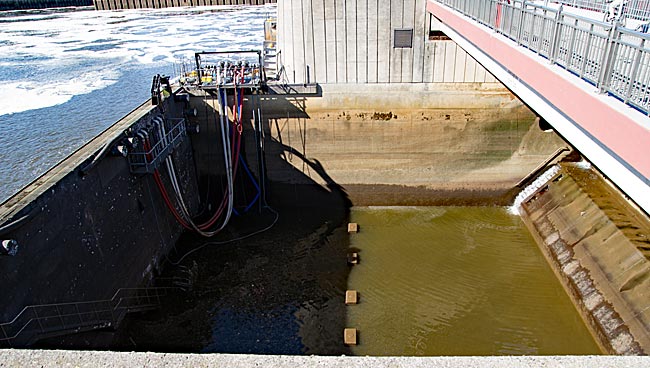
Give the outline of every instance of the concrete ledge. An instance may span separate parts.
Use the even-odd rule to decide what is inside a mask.
[[[463,367],[499,368],[516,367],[524,368],[531,367],[561,367],[565,368],[590,367],[609,368],[646,367],[650,366],[650,357],[579,356],[533,356],[511,357],[356,357],[292,356],[241,355],[219,354],[178,354],[115,352],[53,351],[37,350],[1,350],[0,355],[0,367],[73,367],[77,368],[92,367],[224,367],[232,368],[245,367],[332,367],[336,368],[365,367],[379,368],[386,367],[446,367],[450,368]]]

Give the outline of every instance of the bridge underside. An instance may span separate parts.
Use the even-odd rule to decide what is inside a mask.
[[[596,166],[646,213],[650,213],[650,139],[650,124],[647,116],[609,96],[598,93],[596,87],[583,81],[567,71],[551,64],[545,59],[488,28],[435,1],[429,0],[426,9],[441,22],[440,29],[463,48],[523,101],[553,126],[555,130]]]

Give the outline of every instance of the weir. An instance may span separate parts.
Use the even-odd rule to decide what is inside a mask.
[[[91,0],[96,10],[112,10],[129,9],[152,8],[182,7],[193,6],[204,6],[227,5],[262,5],[266,4],[277,3],[277,0]]]
[[[590,330],[582,333],[584,352],[622,354],[645,354],[650,346],[648,331],[648,217],[594,167],[583,167],[581,153],[539,121],[539,117],[453,40],[434,30],[423,0],[412,1],[412,15],[402,1],[391,0],[389,7],[361,7],[360,2],[313,3],[311,8],[297,6],[303,2],[279,2],[278,40],[271,35],[261,51],[196,53],[196,65],[182,67],[175,84],[163,75],[153,78],[152,98],[1,205],[0,281],[9,297],[0,302],[0,341],[1,347],[78,348],[161,351],[332,355],[366,353],[367,332],[359,328],[359,347],[343,345],[343,333],[366,307],[377,313],[383,281],[367,270],[383,271],[381,256],[390,264],[415,259],[397,272],[406,277],[414,264],[422,279],[397,285],[406,291],[405,316],[423,317],[416,341],[406,339],[405,346],[416,347],[440,337],[448,321],[481,309],[481,298],[465,298],[479,304],[455,302],[453,286],[489,298],[479,286],[502,288],[509,284],[512,296],[535,292],[518,289],[512,280],[529,280],[525,272],[551,273],[539,259],[546,259],[581,317],[571,311],[563,317]],[[398,220],[383,219],[385,227],[404,227],[404,239],[419,234],[449,213],[472,226],[462,229],[440,226],[402,250],[389,242],[383,256],[363,237],[391,238],[364,221],[362,211],[416,207]],[[453,280],[439,284],[430,300],[416,289],[427,285],[427,277],[436,277],[423,261],[450,263],[469,261],[470,268],[484,270],[479,276],[451,269]],[[504,341],[501,349],[485,350],[495,354],[576,353],[541,349],[525,331],[519,329],[515,319],[501,327],[530,340]],[[119,311],[109,318],[83,319],[98,308],[69,312],[59,310],[104,301],[102,312]],[[125,289],[140,290],[148,297],[125,306],[115,295]],[[524,225],[532,235],[530,246],[500,245],[507,235],[520,241]],[[345,306],[345,293],[358,279],[359,305]],[[506,284],[488,286],[479,279],[491,273]],[[514,202],[524,223],[503,209]],[[498,253],[504,249],[521,257],[506,261]],[[359,222],[358,234],[348,234],[348,222]],[[56,313],[28,315],[45,307],[54,307]],[[393,346],[392,354],[417,350]],[[357,264],[347,265],[351,253],[357,253]],[[548,287],[549,299],[561,288]],[[477,314],[497,321],[501,316]],[[364,277],[379,283],[368,287]],[[436,298],[448,303],[430,304]]]

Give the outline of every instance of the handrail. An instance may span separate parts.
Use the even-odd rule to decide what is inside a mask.
[[[43,304],[26,306],[10,321],[0,324],[0,346],[6,345],[10,347],[14,345],[13,342],[18,341],[18,346],[27,345],[31,342],[38,340],[40,336],[63,334],[69,331],[79,331],[107,327],[117,324],[123,316],[131,311],[153,308],[160,305],[160,298],[166,295],[167,291],[179,289],[174,287],[154,287],[150,288],[124,288],[117,290],[111,299],[91,301]]]
[[[511,1],[501,0],[435,0],[490,28],[544,58],[597,87],[599,92],[608,94],[648,115],[650,111],[650,41],[650,35],[623,28],[617,25],[566,13],[561,6],[557,9],[518,0]]]
[[[646,0],[629,0],[625,7],[624,16],[631,19],[636,19],[642,21],[646,21],[650,20],[650,1]],[[604,13],[608,7],[608,1],[602,0],[552,0],[551,2],[565,5],[580,9],[595,11]]]

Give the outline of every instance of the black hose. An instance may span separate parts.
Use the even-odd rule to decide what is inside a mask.
[[[23,224],[30,217],[30,213],[19,218],[18,219],[6,224],[3,224],[0,228],[0,236],[4,236],[7,233],[13,230],[14,230]]]
[[[122,133],[110,141],[105,143],[101,150],[95,155],[92,161],[80,169],[80,175],[84,176],[97,165],[100,160],[109,152],[114,142],[124,134]]]

